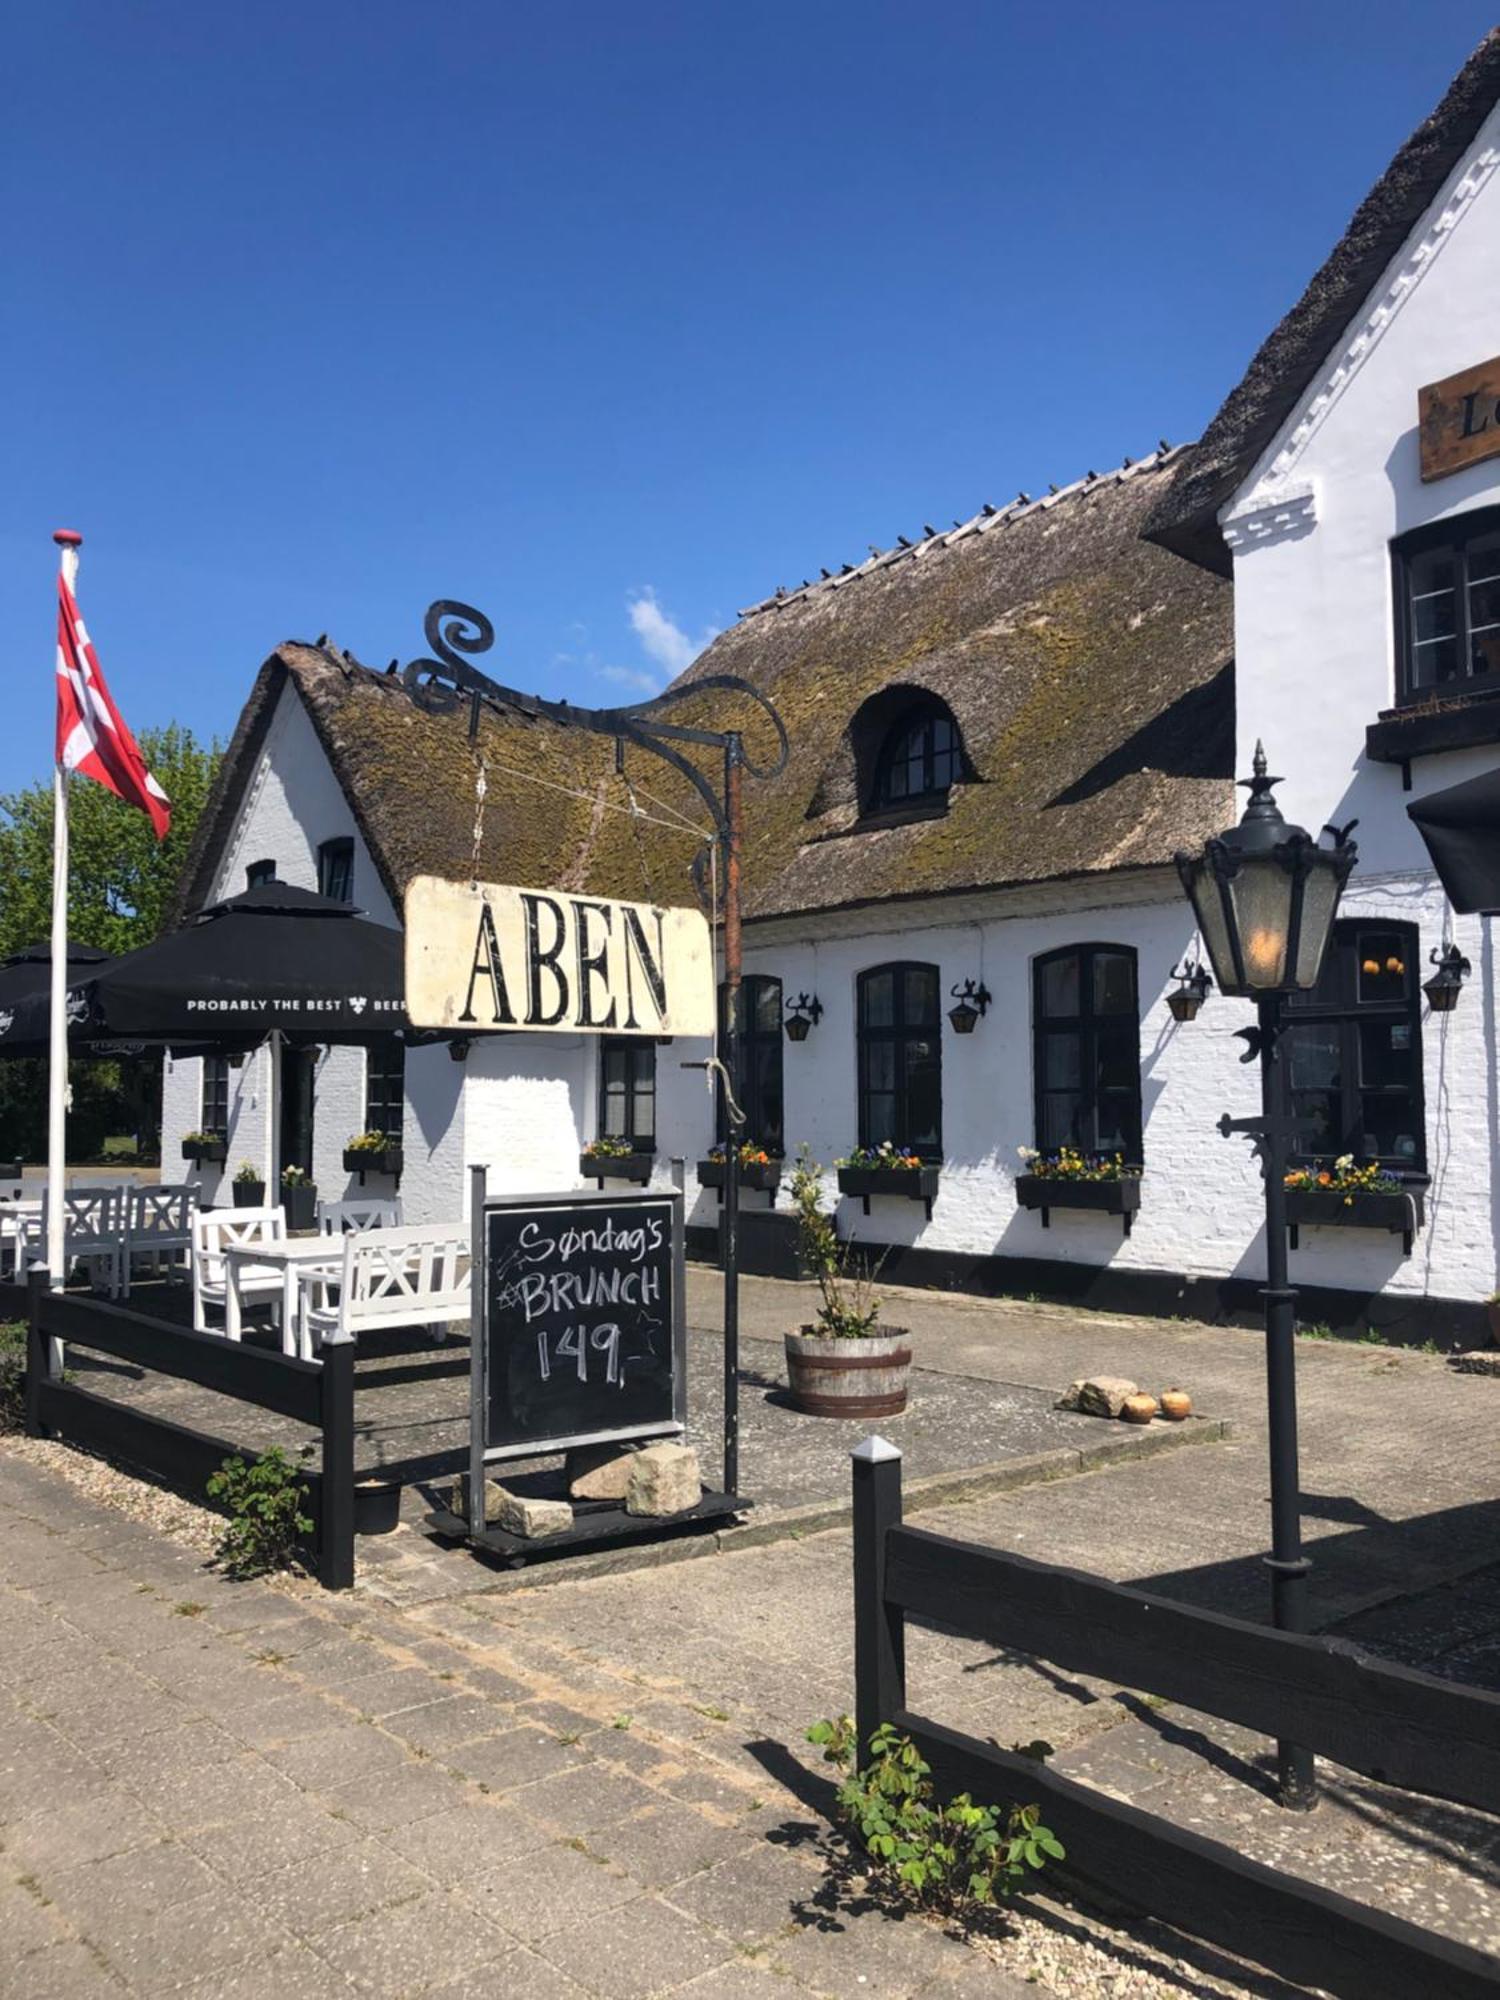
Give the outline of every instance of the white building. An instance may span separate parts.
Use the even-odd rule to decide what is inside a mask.
[[[1324,985],[1292,1034],[1297,1111],[1323,1121],[1311,1162],[1353,1151],[1419,1194],[1426,1218],[1411,1244],[1383,1228],[1306,1227],[1291,1259],[1306,1318],[1369,1319],[1441,1338],[1472,1323],[1500,1268],[1495,970],[1489,920],[1453,918],[1405,806],[1496,761],[1500,710],[1500,455],[1424,481],[1417,442],[1418,390],[1500,354],[1500,37],[1491,35],[1373,191],[1304,297],[1262,348],[1200,443],[979,515],[758,603],[687,674],[742,673],[775,700],[792,737],[787,771],[745,791],[752,1137],[824,1161],[888,1136],[941,1163],[936,1200],[845,1200],[841,1225],[892,1249],[886,1274],[917,1282],[1055,1293],[1164,1311],[1254,1313],[1263,1257],[1261,1183],[1246,1146],[1219,1138],[1216,1118],[1258,1109],[1257,1073],[1237,1062],[1250,1008],[1212,994],[1195,1021],[1174,1021],[1166,999],[1196,941],[1171,857],[1231,823],[1256,738],[1266,739],[1283,811],[1312,830],[1358,817],[1359,853]],[[263,874],[344,894],[378,921],[397,924],[405,883],[424,872],[689,903],[699,804],[670,771],[632,753],[622,779],[608,743],[521,717],[487,718],[471,744],[466,709],[423,711],[399,683],[323,646],[284,645],[263,667],[230,749],[182,889],[184,909],[228,895]],[[699,1249],[711,1249],[718,1206],[694,1173],[715,1135],[699,1045],[477,1036],[460,1062],[440,1043],[390,1057],[335,1048],[293,1082],[281,1151],[309,1164],[324,1194],[343,1192],[346,1139],[402,1112],[405,1209],[412,1218],[460,1213],[467,1165],[483,1162],[500,1189],[578,1185],[580,1145],[605,1128],[655,1151],[657,1181],[684,1185]],[[1141,1161],[1141,1206],[1128,1235],[1117,1215],[1018,1208],[1019,1149],[1067,1142]],[[234,1163],[263,1157],[264,1056],[234,1068],[177,1060],[165,1076],[164,1154],[187,1129],[223,1124]],[[1430,953],[1451,934],[1475,969],[1455,1012],[1433,1014],[1420,991]],[[945,1016],[968,979],[991,996],[972,1034],[956,1035]],[[784,1258],[784,1230],[757,1220],[745,1236],[752,1261]],[[789,1041],[782,1020],[798,994],[822,1007],[805,1040]]]

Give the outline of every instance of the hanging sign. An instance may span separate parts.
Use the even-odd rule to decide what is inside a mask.
[[[1500,453],[1500,356],[1419,390],[1419,442],[1421,479],[1427,483]]]
[[[681,1194],[574,1195],[489,1199],[476,1214],[476,1335],[471,1352],[473,1424],[471,1462],[477,1478],[483,1460],[537,1457],[588,1443],[680,1435],[685,1419],[685,1344],[683,1214]]]
[[[572,1034],[713,1035],[716,1024],[713,960],[708,924],[702,913],[568,893],[419,876],[410,883],[405,898],[406,1015],[414,1026],[473,1033],[497,1030]]]

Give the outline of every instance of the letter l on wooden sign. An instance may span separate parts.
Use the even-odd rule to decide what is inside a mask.
[[[409,884],[405,900],[406,1011],[413,1026],[472,1033],[500,1030],[588,1034],[713,1035],[716,1025],[713,956],[708,924],[701,912],[506,885],[460,883],[422,875]]]

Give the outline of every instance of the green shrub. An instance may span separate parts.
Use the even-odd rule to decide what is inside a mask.
[[[930,1769],[909,1737],[884,1724],[870,1738],[870,1760],[862,1771],[855,1770],[855,1728],[848,1715],[815,1724],[806,1734],[844,1775],[837,1794],[839,1812],[880,1875],[919,1906],[959,1914],[970,1904],[988,1905],[1011,1893],[1029,1874],[1064,1856],[1063,1846],[1041,1822],[1039,1806],[979,1806],[964,1792],[945,1804],[935,1803]]]
[[[24,1322],[0,1323],[0,1431],[20,1427],[24,1416],[24,1394],[27,1340],[27,1328]]]
[[[207,1496],[230,1516],[215,1551],[227,1574],[242,1579],[261,1575],[293,1563],[297,1540],[313,1533],[314,1523],[304,1511],[310,1491],[280,1447],[274,1447],[251,1463],[238,1456],[226,1460],[207,1483]]]

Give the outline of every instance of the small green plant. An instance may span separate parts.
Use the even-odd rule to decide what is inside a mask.
[[[24,1322],[0,1322],[0,1431],[19,1427],[23,1423],[27,1338],[27,1329]]]
[[[248,1160],[239,1165],[234,1176],[234,1184],[243,1186],[263,1184],[261,1170]]]
[[[305,1511],[310,1492],[281,1448],[275,1446],[251,1463],[238,1456],[226,1460],[207,1483],[207,1498],[221,1506],[230,1517],[215,1551],[227,1574],[242,1579],[261,1575],[291,1564],[297,1539],[312,1534],[314,1523]]]
[[[1037,1805],[1002,1807],[977,1804],[964,1792],[945,1804],[935,1802],[930,1769],[912,1740],[885,1723],[870,1738],[870,1761],[858,1770],[854,1724],[847,1715],[816,1723],[806,1735],[844,1775],[837,1794],[840,1814],[881,1875],[921,1907],[959,1914],[972,1904],[988,1905],[1007,1895],[1050,1860],[1064,1858],[1064,1847],[1041,1821]]]
[[[283,1168],[281,1175],[281,1185],[286,1188],[298,1188],[312,1185],[311,1175],[307,1171],[296,1165],[289,1165]]]
[[[173,1608],[176,1615],[188,1618],[195,1618],[202,1615],[206,1607],[200,1602],[192,1600],[177,1601]]]
[[[1310,1321],[1296,1323],[1296,1333],[1301,1337],[1314,1340],[1331,1340],[1335,1337],[1331,1325],[1325,1322]]]
[[[628,1731],[633,1726],[633,1716],[625,1712],[615,1717],[609,1726],[616,1731]]]
[[[806,1145],[799,1149],[790,1186],[801,1260],[820,1288],[821,1303],[817,1311],[817,1333],[832,1339],[855,1339],[877,1334],[881,1300],[872,1293],[870,1275],[851,1254],[851,1246],[840,1241],[832,1220],[824,1208],[820,1165],[811,1159]]]

